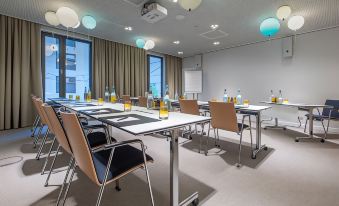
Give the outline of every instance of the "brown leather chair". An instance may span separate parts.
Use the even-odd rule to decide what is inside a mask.
[[[199,110],[199,106],[197,100],[188,100],[180,99],[179,102],[180,108],[180,112],[182,113],[194,115],[201,115]],[[202,136],[204,135],[204,127],[205,123],[201,124],[198,125],[200,125],[202,129],[199,141],[199,154],[201,151]],[[192,133],[191,126],[189,126],[189,130],[188,131],[184,131],[183,135],[189,134],[189,139],[192,139]],[[195,126],[195,133],[198,134],[197,125],[196,123]]]
[[[138,99],[138,106],[141,107],[147,107],[147,98],[142,96],[139,96]]]
[[[65,203],[75,170],[78,168],[91,180],[100,187],[100,189],[96,205],[99,206],[100,204],[103,192],[106,185],[121,178],[130,173],[140,168],[145,168],[152,204],[154,206],[152,191],[147,168],[147,162],[152,162],[153,158],[145,154],[145,148],[141,140],[130,140],[106,145],[95,151],[92,151],[86,138],[82,127],[76,114],[70,113],[63,113],[62,111],[61,116],[65,130],[71,146],[75,160],[75,164],[67,187],[65,191],[64,202]],[[141,145],[141,150],[135,148],[129,145],[137,143]]]
[[[36,112],[36,116],[34,122],[32,126],[31,133],[31,137],[34,137],[37,129],[39,127],[40,117],[37,111]],[[34,102],[37,97],[36,96],[32,94],[31,96],[33,105],[35,108],[35,102]]]
[[[122,95],[122,100],[123,102],[130,101],[131,101],[130,96],[131,95]]]
[[[218,129],[222,129],[223,130],[237,133],[240,137],[238,162],[237,166],[240,167],[241,165],[241,152],[242,138],[243,132],[246,128],[250,130],[251,142],[251,150],[252,148],[252,139],[251,122],[250,115],[243,115],[242,123],[238,123],[237,120],[236,111],[233,103],[215,102],[211,102],[210,100],[209,104],[210,112],[212,120],[211,121],[211,125],[214,130],[215,140],[215,142],[217,137],[218,137],[218,141],[219,143],[219,138]],[[249,119],[249,125],[244,124],[244,121],[247,116]],[[207,137],[206,147],[206,151],[207,153],[208,143],[208,139]],[[209,127],[208,134],[208,138],[209,136],[210,128]],[[217,134],[216,132],[217,129]]]

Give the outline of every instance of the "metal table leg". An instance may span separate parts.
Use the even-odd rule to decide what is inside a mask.
[[[261,112],[258,112],[256,115],[256,147],[252,152],[252,159],[255,159],[257,154],[262,150],[267,150],[267,149],[266,145],[261,145]]]
[[[198,205],[199,201],[198,200],[198,192],[193,193],[193,194],[180,203],[179,202],[179,146],[178,142],[179,134],[179,129],[174,129],[172,132],[172,136],[170,144],[170,206],[184,206],[192,204],[194,205]]]
[[[279,125],[279,122],[277,117],[275,117],[275,124],[273,125],[269,125],[264,127],[264,129],[281,129],[286,130],[287,129],[286,126]]]
[[[308,137],[296,137],[295,141],[298,142],[302,139],[313,139],[314,137],[314,115],[313,113],[314,107],[310,107],[308,108],[309,118],[309,130]],[[321,140],[323,142],[324,142],[322,138]]]

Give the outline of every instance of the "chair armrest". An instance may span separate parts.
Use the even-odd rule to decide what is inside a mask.
[[[134,140],[129,140],[118,142],[113,143],[104,145],[93,149],[92,152],[96,153],[97,152],[105,150],[109,150],[114,148],[124,146],[126,145],[139,143],[140,144],[143,151],[144,151],[145,147],[142,141],[138,139],[132,139]]]

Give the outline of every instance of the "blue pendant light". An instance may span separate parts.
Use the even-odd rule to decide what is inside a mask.
[[[136,46],[139,48],[144,48],[145,44],[145,40],[143,39],[137,39],[136,42]]]
[[[83,24],[85,28],[90,29],[94,29],[96,26],[96,21],[92,16],[88,15],[87,15],[83,17],[82,20],[82,24]]]
[[[278,32],[280,29],[280,25],[279,21],[275,18],[267,18],[261,23],[260,27],[260,31],[262,35],[267,37],[271,37],[278,33]]]

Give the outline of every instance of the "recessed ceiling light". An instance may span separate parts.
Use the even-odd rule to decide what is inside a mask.
[[[174,3],[177,3],[178,0],[173,0]]]
[[[179,55],[183,55],[183,52],[181,51],[178,52]]]
[[[179,43],[180,45],[180,41],[176,40],[178,41],[174,41],[173,43],[178,45]]]
[[[128,31],[132,31],[134,29],[132,27],[128,26],[124,28],[126,29],[124,30]]]
[[[219,25],[215,24],[214,24],[209,27],[213,30],[217,30],[215,29],[219,28]]]
[[[221,43],[218,41],[212,43],[215,45],[219,45]]]

